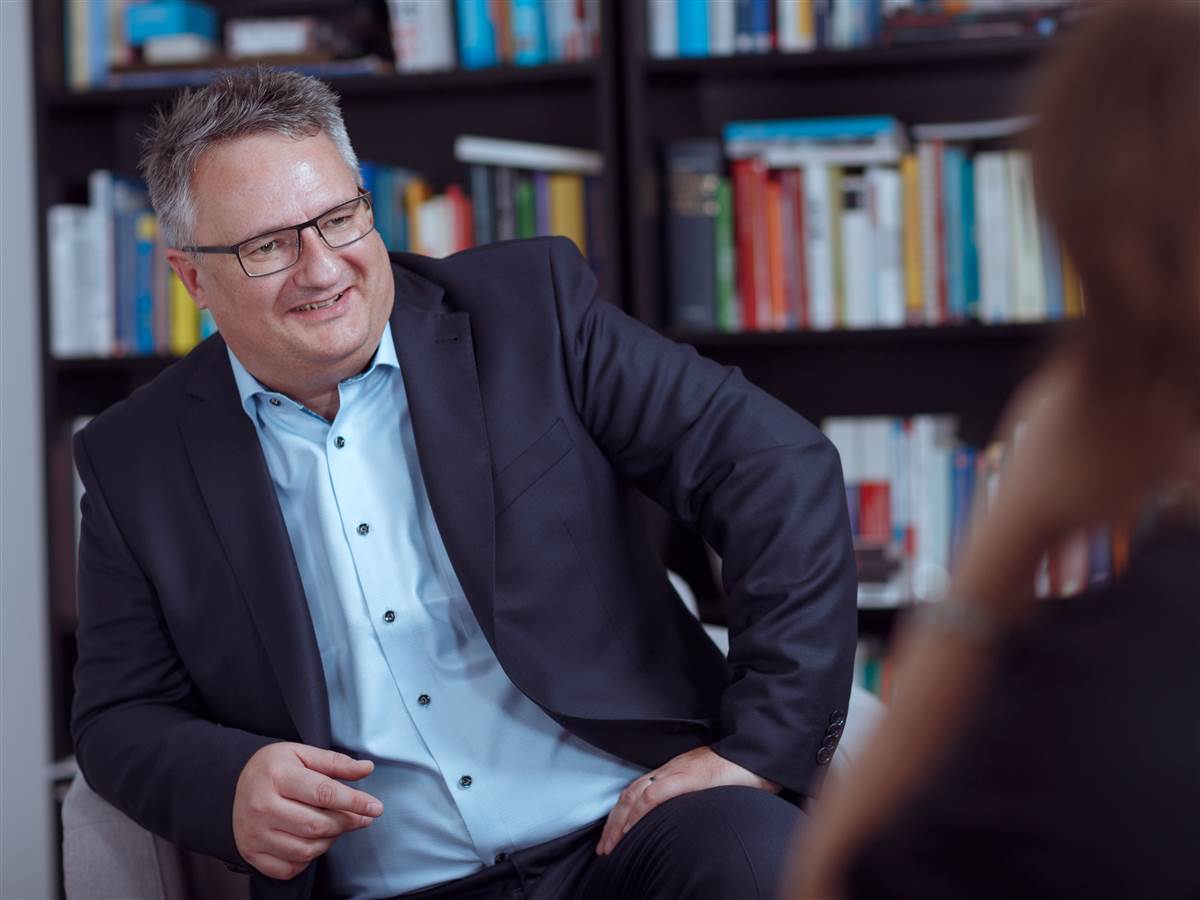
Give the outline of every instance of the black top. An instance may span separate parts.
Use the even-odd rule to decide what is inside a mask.
[[[851,861],[846,895],[860,898],[904,897],[1024,898],[1035,897],[1200,897],[1200,531],[1189,526],[1155,538],[1138,552],[1126,573],[1107,587],[1073,599],[1045,604],[1032,622],[1010,638],[1001,651],[996,672],[964,734],[935,780]]]

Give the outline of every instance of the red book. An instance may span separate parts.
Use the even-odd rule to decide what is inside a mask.
[[[769,316],[761,324],[767,329],[784,327],[787,317],[784,278],[781,196],[781,187],[778,179],[769,179],[766,184],[766,217],[769,300]]]
[[[859,512],[859,533],[863,543],[878,544],[887,544],[891,536],[890,486],[887,481],[861,481],[858,488]]]
[[[793,218],[792,233],[794,237],[793,253],[794,267],[791,280],[792,293],[790,299],[792,315],[794,316],[797,328],[807,328],[809,324],[808,306],[807,239],[805,220],[805,199],[803,174],[801,170],[791,170],[784,175],[789,176],[785,186],[790,190],[792,200],[791,207]]]
[[[769,289],[766,252],[765,191],[766,169],[760,159],[739,159],[731,163],[734,197],[734,219],[736,268],[738,292],[742,310],[742,328],[748,332],[769,327],[769,322],[760,314],[769,308]]]

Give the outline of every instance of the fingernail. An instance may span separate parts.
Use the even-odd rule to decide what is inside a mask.
[[[368,802],[367,811],[368,815],[375,816],[379,816],[383,811],[383,807],[381,803],[377,801]]]

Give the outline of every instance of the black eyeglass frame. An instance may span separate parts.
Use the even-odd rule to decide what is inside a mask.
[[[302,253],[303,242],[301,238],[301,231],[312,226],[328,248],[335,250],[342,249],[360,241],[376,229],[373,213],[373,203],[370,191],[359,189],[358,196],[338,204],[307,221],[295,225],[272,229],[247,238],[233,245],[221,246],[185,246],[177,248],[183,252],[211,254],[229,254],[234,255],[246,276],[251,278],[266,277],[285,271],[298,263]],[[295,231],[297,235],[297,248],[296,259],[282,268],[267,273],[253,274],[247,271],[245,264],[238,251],[240,247],[264,237],[286,231]],[[318,225],[319,221],[340,208],[359,201],[365,201],[372,217],[371,227],[360,236],[343,244],[337,245],[331,244]]]

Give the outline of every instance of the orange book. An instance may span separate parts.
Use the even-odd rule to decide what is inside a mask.
[[[787,319],[787,301],[784,283],[784,260],[782,238],[781,186],[777,179],[771,178],[766,185],[767,252],[770,305],[770,318],[764,323],[767,327],[781,328]]]
[[[1084,312],[1084,306],[1082,286],[1078,273],[1065,248],[1060,242],[1060,256],[1062,263],[1064,313],[1067,318],[1076,318],[1082,316]]]

